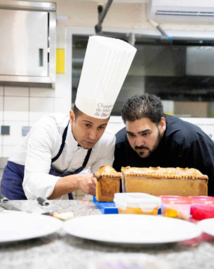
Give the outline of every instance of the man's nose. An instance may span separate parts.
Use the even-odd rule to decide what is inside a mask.
[[[135,146],[138,146],[139,147],[144,145],[144,141],[142,137],[139,136],[135,138]]]
[[[89,133],[89,137],[91,140],[95,140],[97,135],[97,133],[96,129],[91,129]]]

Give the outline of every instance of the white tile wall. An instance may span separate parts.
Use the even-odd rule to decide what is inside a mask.
[[[1,149],[3,145],[3,137],[0,132],[0,158],[1,156],[2,150]],[[0,126],[3,125],[3,121],[0,120]]]
[[[54,98],[44,98],[34,97],[30,97],[30,100],[29,119],[31,122],[34,121],[38,120],[43,116],[49,113],[53,113],[54,111]]]
[[[58,113],[69,113],[69,111],[71,108],[71,104],[67,105],[68,101],[67,98],[55,98],[54,103],[55,101],[54,107],[55,105],[55,112]]]
[[[5,87],[5,90],[4,95],[7,96],[11,96],[28,97],[29,95],[29,88],[25,88],[13,87]]]
[[[3,96],[0,96],[0,121],[4,120],[3,119]]]
[[[22,126],[24,126],[28,125],[28,123],[27,121],[13,122],[9,121],[5,121],[4,124],[5,125],[9,125],[10,127],[10,135],[3,135],[3,145],[6,146],[15,146],[19,144],[20,142],[24,137],[22,135]]]
[[[0,157],[7,157],[7,158],[12,155],[13,149],[14,151],[14,146],[3,146],[2,149],[2,156]]]
[[[55,112],[55,107],[57,107],[57,112],[65,112],[61,110],[65,108],[65,98],[59,98],[55,101],[55,89],[44,88],[12,87],[4,87],[0,86],[0,125],[10,125],[10,135],[0,135],[0,158],[4,157],[8,158],[11,154],[15,146],[24,138],[22,135],[22,126],[31,126],[39,119],[44,115]]]
[[[29,102],[29,98],[27,97],[22,97],[18,96],[14,97],[10,96],[4,96],[4,120],[7,121],[21,121],[19,120],[27,121],[28,119]]]
[[[56,77],[56,82],[55,93],[55,97],[59,97],[63,98],[67,97],[67,96],[69,93],[67,91],[66,83],[64,74],[57,74]]]
[[[54,95],[55,93],[53,89],[48,89],[50,88],[46,89],[47,88],[43,89],[45,88],[30,88],[30,97],[54,97]]]

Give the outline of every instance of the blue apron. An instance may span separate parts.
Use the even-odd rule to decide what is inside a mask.
[[[3,175],[1,183],[1,190],[2,194],[10,200],[27,200],[22,186],[24,175],[24,165],[20,165],[10,161],[8,161],[6,166],[5,166]],[[55,169],[54,169],[52,165],[51,164],[51,168],[48,174],[62,177],[74,174],[78,174],[79,173],[85,168],[90,156],[91,152],[92,149],[89,149],[81,167],[77,169],[73,172],[62,172]],[[58,154],[51,160],[51,163],[55,162],[60,156],[63,150],[65,143],[69,122],[65,129],[63,133],[62,139],[62,143],[59,150]],[[73,199],[72,193],[68,193],[69,199]]]

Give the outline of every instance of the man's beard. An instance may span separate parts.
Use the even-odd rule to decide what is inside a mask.
[[[161,136],[159,128],[158,129],[158,135],[155,143],[152,149],[149,148],[144,146],[135,146],[135,148],[134,148],[137,154],[142,158],[146,158],[150,156],[152,152],[156,151],[155,150],[158,146],[162,137]],[[147,151],[146,152],[148,152],[147,156],[144,157],[145,154],[145,151],[141,152],[143,151],[138,152],[140,151],[137,151],[142,149]]]

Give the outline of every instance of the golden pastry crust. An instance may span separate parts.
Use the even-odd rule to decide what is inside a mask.
[[[116,171],[115,169],[108,165],[104,166],[103,165],[95,175],[97,179],[96,190],[96,197],[97,201],[104,202],[112,202],[114,198],[114,194],[119,192],[120,190],[120,179],[122,174]]]
[[[98,179],[103,178],[107,178],[105,177],[112,178],[121,178],[121,173],[116,171],[114,168],[108,165],[107,165],[100,167],[97,173],[95,174]]]
[[[129,167],[122,167],[121,171],[125,177],[128,176],[144,177],[149,178],[157,178],[164,179],[162,178],[169,179],[208,179],[208,176],[203,174],[198,170],[194,168],[183,168],[175,167],[177,168],[169,167],[165,168],[159,167],[153,167],[143,168],[133,167],[127,166]]]

